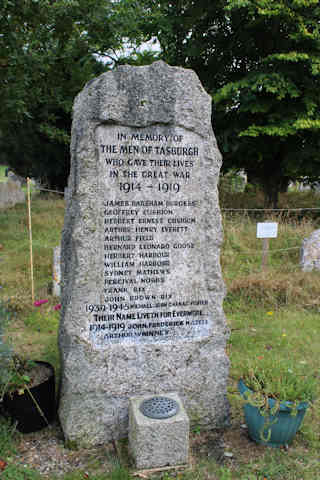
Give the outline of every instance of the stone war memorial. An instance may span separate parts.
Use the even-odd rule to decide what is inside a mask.
[[[228,422],[228,405],[226,394],[229,363],[225,350],[228,331],[222,307],[225,289],[220,270],[219,255],[222,233],[217,188],[221,158],[211,126],[211,100],[193,71],[170,66],[161,61],[144,67],[122,66],[89,82],[76,98],[74,106],[71,148],[71,168],[62,241],[62,312],[59,336],[62,370],[59,415],[66,440],[85,445],[92,445],[128,437],[129,398],[145,395],[178,394],[192,423],[210,429],[224,427]]]

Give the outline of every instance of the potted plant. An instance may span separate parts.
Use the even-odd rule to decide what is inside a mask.
[[[49,363],[40,361],[33,361],[22,358],[14,353],[4,339],[4,330],[8,323],[10,317],[9,310],[0,302],[0,405],[2,413],[12,418],[16,423],[16,427],[20,432],[25,433],[36,431],[48,425],[54,419],[55,413],[55,382],[54,369]]]
[[[296,363],[287,359],[271,356],[259,357],[256,362],[248,362],[243,371],[243,375],[238,384],[238,388],[244,402],[244,410],[249,436],[257,443],[274,447],[278,447],[290,444],[301,424],[307,409],[312,404],[317,388],[317,380],[304,361]]]

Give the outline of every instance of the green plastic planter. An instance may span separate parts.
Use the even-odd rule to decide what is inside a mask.
[[[290,407],[293,405],[289,402],[281,402],[279,411],[274,415],[269,415],[265,416],[261,415],[259,408],[251,405],[248,403],[244,405],[245,418],[250,438],[256,442],[256,443],[273,447],[280,447],[291,443],[301,424],[308,406],[307,402],[300,403],[297,408],[298,412],[295,416],[291,414],[292,409]],[[245,398],[245,393],[251,391],[241,379],[238,384],[238,388],[241,395]],[[271,410],[275,404],[275,400],[270,398],[268,400]],[[267,441],[263,440],[267,438],[269,439]]]

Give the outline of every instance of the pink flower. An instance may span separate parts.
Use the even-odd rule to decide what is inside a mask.
[[[54,306],[54,310],[56,310],[56,311],[61,309],[61,304],[58,304]]]
[[[48,301],[48,299],[41,299],[43,300],[39,300],[34,302],[34,306],[38,306],[37,307],[42,305],[43,304],[47,303]]]

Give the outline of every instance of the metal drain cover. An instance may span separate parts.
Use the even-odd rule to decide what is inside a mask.
[[[139,408],[141,413],[147,417],[157,419],[164,419],[169,418],[177,414],[179,410],[179,406],[177,402],[173,399],[167,397],[161,396],[156,396],[158,397],[153,397],[143,401]]]

